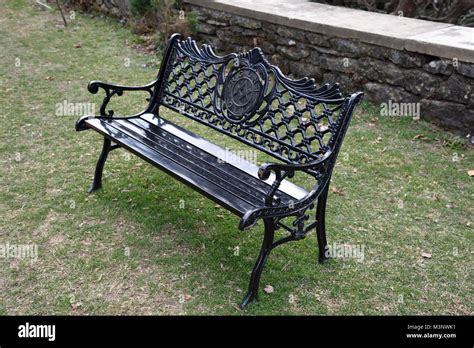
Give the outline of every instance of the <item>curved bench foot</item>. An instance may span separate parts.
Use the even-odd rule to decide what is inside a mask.
[[[256,300],[257,300],[257,293],[255,292],[251,293],[248,293],[242,302],[239,306],[240,309],[243,310],[245,309],[248,304]]]
[[[319,263],[325,263],[329,258],[326,234],[325,223],[325,216],[326,204],[328,193],[330,183],[328,182],[325,188],[318,199],[316,214],[316,220],[317,222],[316,227],[316,231],[319,253]]]
[[[260,279],[267,257],[271,250],[274,238],[274,234],[275,228],[274,222],[272,218],[268,219],[264,219],[265,229],[264,239],[263,240],[259,255],[255,264],[251,275],[250,280],[248,291],[246,296],[240,306],[242,310],[250,303],[257,300],[258,294],[258,290]]]
[[[86,192],[91,193],[100,189],[102,185],[102,179],[103,169],[109,152],[111,148],[111,140],[104,138],[104,140],[103,147],[96,166],[93,182],[91,186],[88,190],[89,191]]]

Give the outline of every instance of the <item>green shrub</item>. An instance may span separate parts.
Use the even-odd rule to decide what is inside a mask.
[[[151,2],[152,0],[134,0],[130,0],[130,6],[131,14],[136,17],[142,17],[146,15],[147,11],[148,11],[152,8]],[[154,1],[156,1],[157,0],[153,0]]]
[[[155,33],[156,46],[162,48],[165,44],[169,35],[175,32],[179,32],[185,37],[197,32],[198,22],[196,12],[183,12],[183,1],[175,0],[130,0],[131,12],[135,18],[134,25],[134,33],[138,34]]]
[[[194,11],[192,11],[187,14],[187,18],[190,30],[192,34],[196,34],[198,32],[199,22],[197,16],[198,18],[198,13]]]

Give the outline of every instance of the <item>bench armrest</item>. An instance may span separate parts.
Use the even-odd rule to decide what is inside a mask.
[[[102,102],[100,109],[100,116],[97,118],[104,117],[112,117],[114,113],[113,110],[106,110],[108,104],[111,98],[115,95],[122,96],[124,91],[143,91],[148,92],[150,96],[146,99],[149,103],[148,107],[143,111],[135,115],[129,116],[131,117],[138,116],[146,112],[150,109],[151,101],[153,98],[155,85],[156,87],[157,79],[148,84],[141,86],[126,86],[115,84],[108,83],[97,81],[90,81],[88,85],[88,91],[93,94],[98,93],[99,89],[103,89],[105,92],[105,96]],[[76,123],[75,127],[76,131],[80,131],[88,129],[84,122],[84,121],[92,116],[87,115],[79,118]]]
[[[253,227],[260,218],[273,217],[281,217],[293,215],[298,212],[312,206],[325,187],[331,173],[330,163],[334,157],[332,151],[328,150],[322,158],[314,161],[303,164],[265,163],[259,168],[258,175],[261,180],[267,180],[273,171],[275,175],[275,179],[267,195],[265,202],[265,206],[257,208],[247,212],[242,218],[240,222],[239,229],[244,230]],[[286,177],[291,178],[298,171],[310,170],[310,169],[319,171],[321,174],[318,178],[317,182],[313,189],[303,198],[286,205],[282,204],[274,205],[275,200],[274,197],[281,183]]]
[[[100,88],[104,90],[106,94],[101,105],[100,110],[100,116],[113,116],[113,110],[108,110],[108,113],[106,110],[107,105],[112,97],[115,95],[121,96],[124,91],[145,91],[149,93],[151,98],[153,95],[153,89],[158,81],[156,79],[148,84],[141,86],[125,86],[116,84],[112,84],[98,81],[90,81],[88,85],[88,91],[93,94],[96,94]],[[149,101],[151,99],[146,99]]]
[[[317,169],[323,165],[332,155],[332,151],[328,150],[322,158],[317,160],[302,164],[297,164],[275,163],[266,163],[259,167],[258,175],[261,180],[266,180],[269,178],[272,171],[276,173],[278,172],[293,171],[311,169]]]
[[[329,180],[323,180],[314,187],[305,197],[290,204],[286,205],[281,204],[273,206],[265,206],[248,211],[240,220],[239,229],[244,230],[252,228],[261,218],[284,217],[295,215],[299,212],[312,207],[325,188]]]

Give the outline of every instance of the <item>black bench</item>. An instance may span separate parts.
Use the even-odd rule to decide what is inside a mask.
[[[326,259],[325,209],[332,169],[355,107],[361,99],[362,92],[343,97],[337,85],[317,86],[313,79],[289,79],[276,67],[267,61],[258,47],[246,53],[217,56],[208,44],[199,48],[191,38],[182,40],[179,34],[174,34],[169,40],[157,79],[144,86],[123,86],[93,81],[89,83],[88,90],[95,95],[101,87],[106,93],[100,109],[100,117],[84,116],[77,121],[75,130],[93,129],[104,136],[103,148],[99,158],[90,192],[100,189],[103,168],[109,152],[117,148],[125,148],[216,202],[241,218],[239,228],[243,231],[254,226],[258,220],[263,220],[265,229],[262,247],[251,275],[249,288],[241,308],[256,298],[261,274],[267,255],[274,247],[289,241],[301,239],[311,230],[316,229],[320,263]],[[231,155],[216,145],[163,118],[160,114],[160,107],[165,107],[272,156],[278,162],[264,164],[260,167]],[[148,106],[143,112],[128,117],[113,117],[113,111],[107,109],[107,104],[114,95],[121,96],[126,91],[145,91],[149,93]],[[297,173],[309,174],[314,182],[313,188],[308,191],[288,181]],[[281,228],[288,233],[275,241],[275,230]]]

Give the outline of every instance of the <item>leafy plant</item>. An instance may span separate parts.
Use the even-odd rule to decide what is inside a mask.
[[[155,32],[157,36],[157,46],[161,46],[166,42],[169,35],[175,32],[179,32],[185,36],[189,35],[197,31],[197,15],[193,12],[186,13],[183,9],[182,2],[175,0],[130,0],[131,12],[135,19],[134,32],[138,34],[151,33]]]
[[[147,12],[151,9],[151,0],[130,0],[130,7],[131,13],[133,16],[140,17],[145,16]]]

